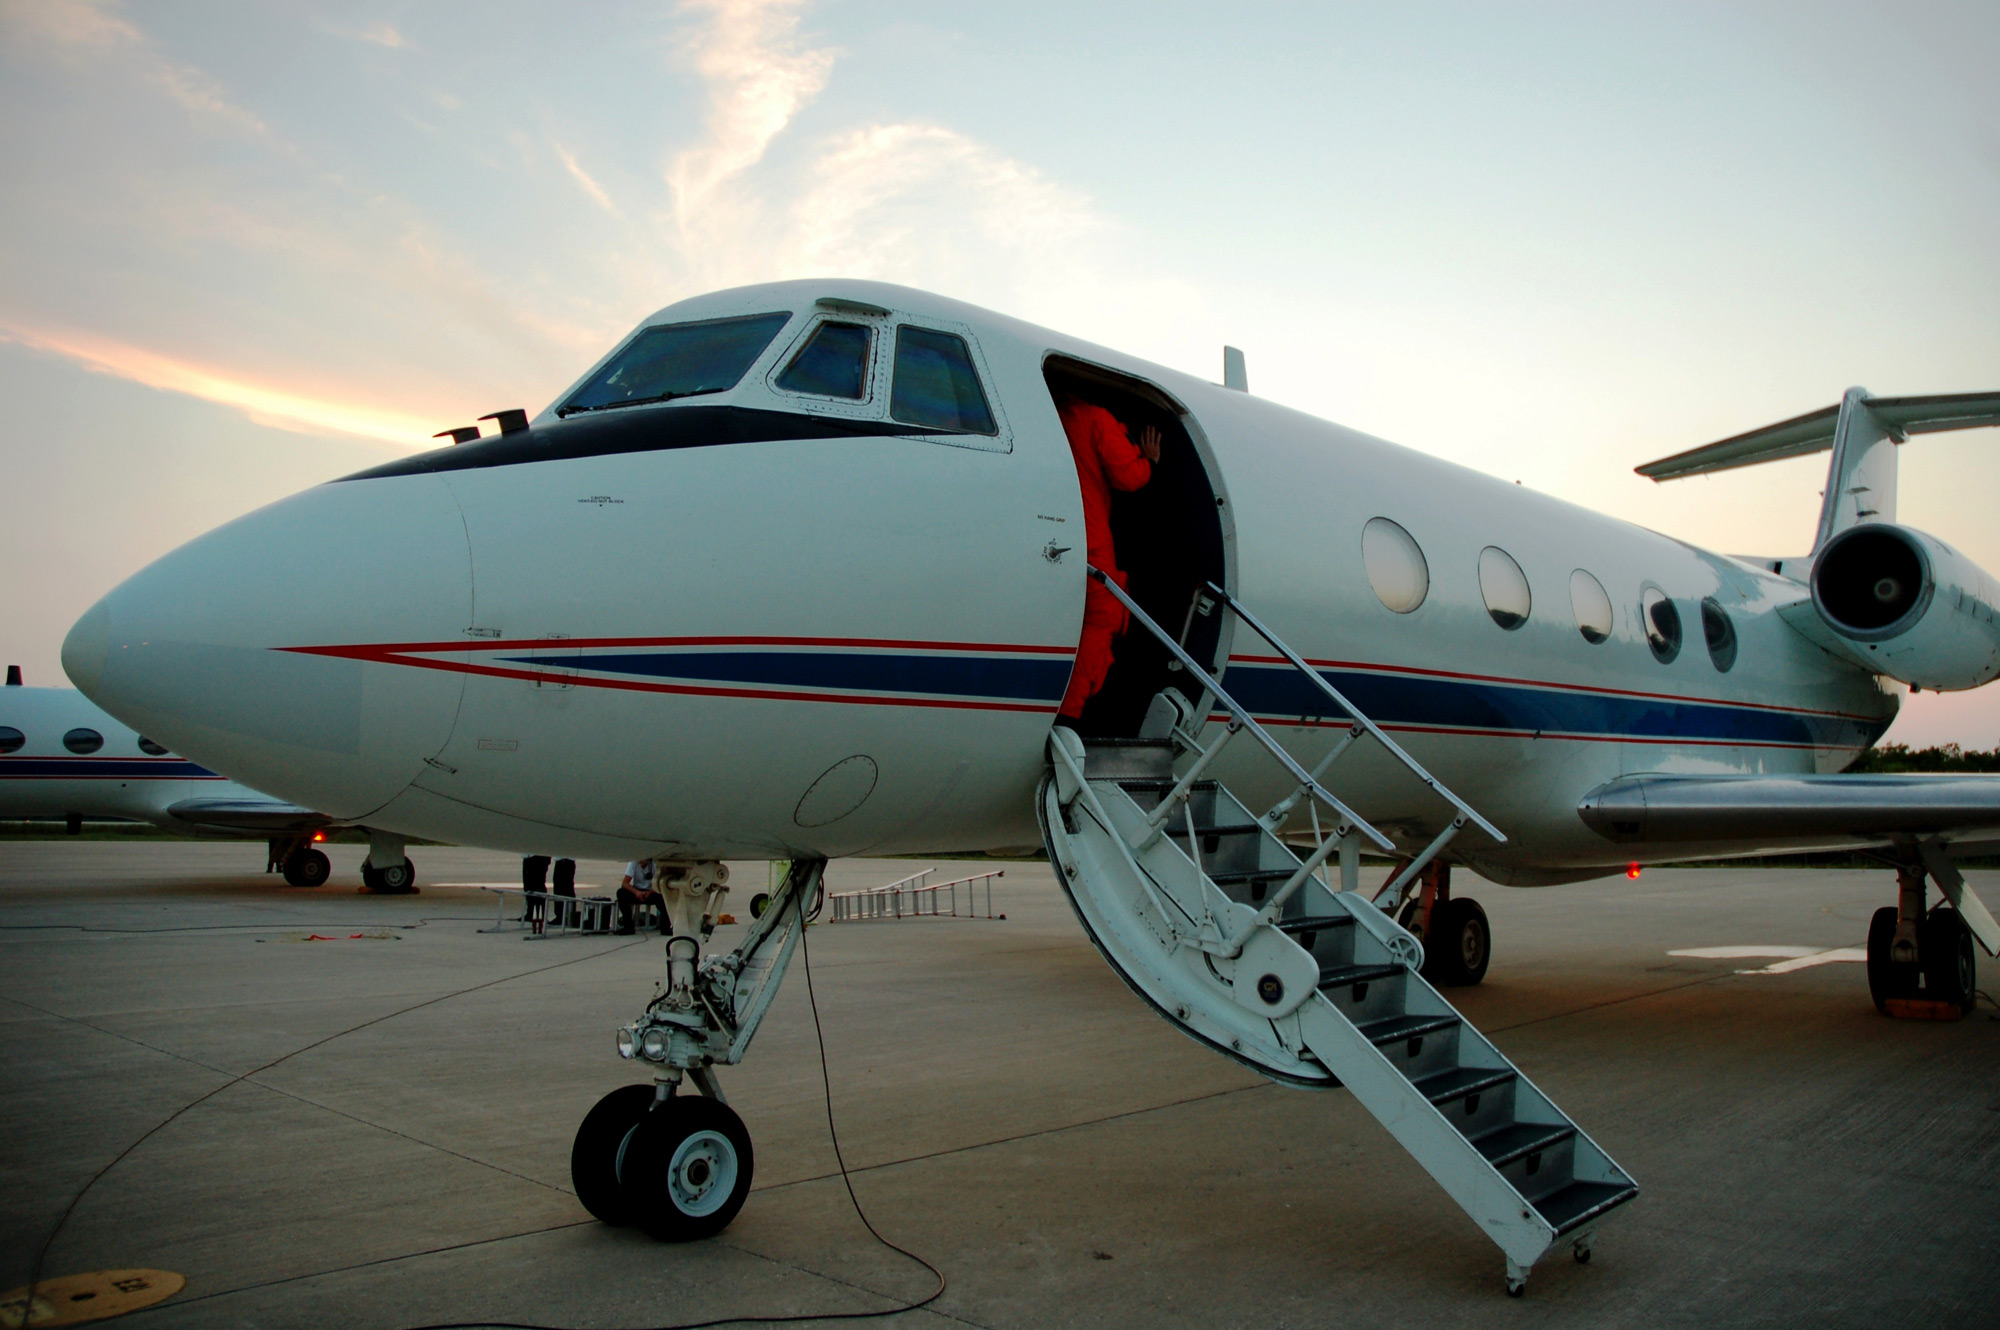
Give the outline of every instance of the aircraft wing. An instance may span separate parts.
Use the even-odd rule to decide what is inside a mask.
[[[1591,790],[1578,805],[1579,816],[1594,830],[1617,842],[1709,842],[1742,840],[1759,846],[1813,848],[1831,839],[1861,844],[1938,839],[1948,842],[2000,836],[2000,776],[1907,774],[1733,776],[1644,774],[1617,778]]]
[[[1660,481],[1702,474],[1824,451],[1832,447],[1841,407],[1834,405],[1636,467],[1638,474]],[[2000,392],[1866,399],[1867,410],[1898,439],[1913,434],[2000,425]]]
[[[273,799],[211,798],[183,800],[170,806],[166,813],[175,820],[199,827],[261,833],[273,833],[315,830],[337,825],[337,820],[317,811]]]
[[[1578,804],[1583,822],[1615,842],[1700,844],[1706,854],[1734,843],[1745,854],[1844,846],[1896,845],[1914,853],[1989,954],[2000,956],[2000,925],[1961,876],[1954,861],[2000,848],[2000,776],[1910,774],[1734,776],[1652,774],[1621,777],[1594,788]]]

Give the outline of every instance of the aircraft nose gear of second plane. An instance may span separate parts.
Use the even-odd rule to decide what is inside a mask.
[[[712,1236],[731,1223],[750,1191],[755,1159],[748,1130],[725,1100],[712,1067],[740,1062],[777,991],[823,883],[824,860],[799,860],[736,949],[702,958],[702,943],[711,932],[728,873],[720,863],[660,864],[655,873],[674,932],[666,944],[668,975],[640,1017],[615,1032],[620,1057],[653,1065],[653,1084],[624,1086],[601,1099],[580,1125],[572,1150],[572,1178],[579,1198],[592,1215],[607,1223],[638,1226],[662,1241],[686,1241]],[[679,1093],[684,1082],[691,1080],[699,1095]]]

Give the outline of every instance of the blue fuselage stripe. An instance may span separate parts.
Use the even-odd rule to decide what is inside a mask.
[[[1062,697],[1072,665],[1067,657],[984,657],[835,652],[762,651],[758,652],[643,652],[576,656],[540,655],[505,658],[535,668],[572,670],[772,687],[813,688],[1054,702]]]
[[[216,774],[191,761],[180,759],[166,761],[110,758],[0,757],[0,778],[137,779],[201,779],[216,778]]]
[[[1566,735],[1591,738],[1797,746],[1860,746],[1878,737],[1886,723],[1862,718],[1718,703],[1383,672],[1325,669],[1322,675],[1380,724],[1466,731]],[[699,681],[752,687],[803,688],[1053,702],[1063,696],[1072,664],[1066,659],[832,651],[645,651],[602,654],[512,656],[506,660],[533,668]],[[1223,686],[1258,716],[1341,720],[1335,705],[1292,668],[1240,662],[1229,666]]]
[[[1887,722],[1823,714],[1484,682],[1324,669],[1320,673],[1366,714],[1380,724],[1612,738],[1815,746],[1859,745],[1878,737]],[[1288,667],[1235,664],[1228,670],[1223,687],[1259,716],[1341,719],[1338,708],[1298,672]]]

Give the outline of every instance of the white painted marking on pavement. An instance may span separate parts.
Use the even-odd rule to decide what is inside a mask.
[[[1776,963],[1758,969],[1738,970],[1736,974],[1781,974],[1830,963],[1854,962],[1865,963],[1867,958],[1865,948],[1820,948],[1790,945],[1734,945],[1670,950],[1668,956],[1704,959],[1727,959],[1778,958]]]

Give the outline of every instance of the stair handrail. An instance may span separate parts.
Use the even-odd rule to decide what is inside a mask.
[[[1221,685],[1199,662],[1147,615],[1115,579],[1093,565],[1086,564],[1087,574],[1104,586],[1121,602],[1133,618],[1167,648],[1202,687],[1214,695],[1301,785],[1337,812],[1344,822],[1333,834],[1336,839],[1352,830],[1359,830],[1384,851],[1394,853],[1395,843],[1321,785]]]
[[[1290,664],[1303,673],[1357,725],[1361,727],[1424,784],[1448,802],[1465,818],[1498,843],[1505,844],[1508,838],[1474,808],[1432,775],[1411,755],[1393,740],[1370,718],[1351,702],[1331,683],[1261,622],[1228,591],[1211,581],[1205,588],[1221,599],[1228,609],[1282,655]]]

